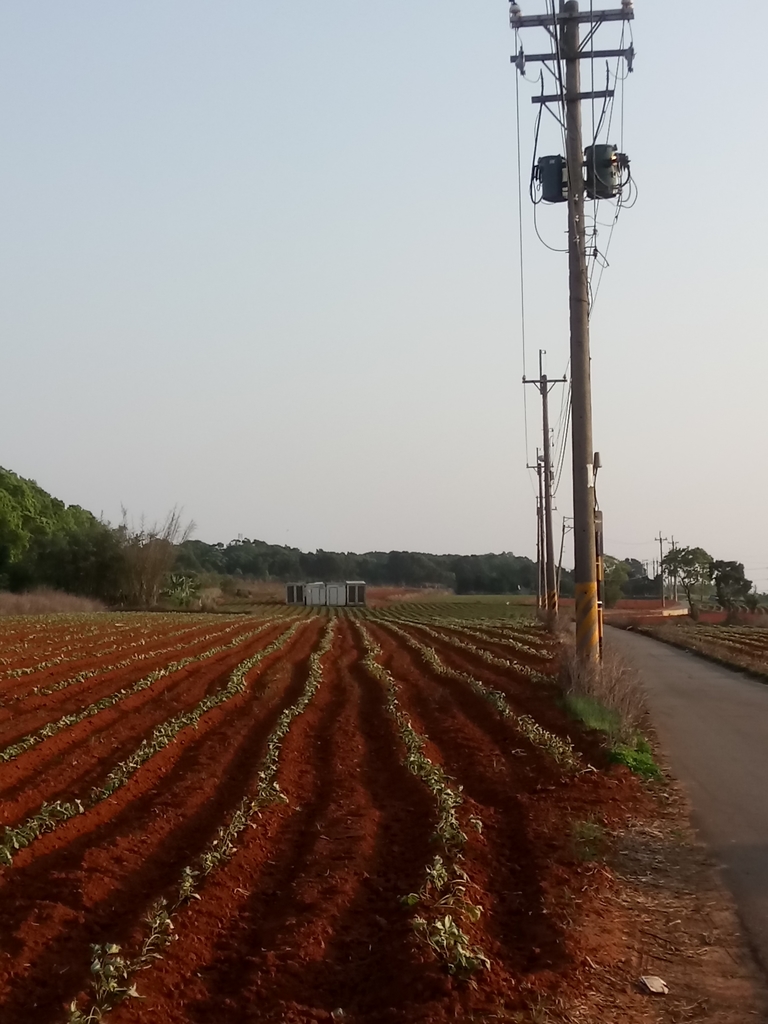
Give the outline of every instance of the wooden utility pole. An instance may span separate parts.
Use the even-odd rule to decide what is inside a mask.
[[[544,467],[542,458],[537,449],[536,469],[538,478],[537,518],[537,546],[538,556],[537,560],[538,582],[538,601],[537,606],[541,611],[547,607],[546,595],[547,591],[546,551],[545,530],[543,472]]]
[[[666,601],[664,582],[664,573],[663,560],[664,556],[663,547],[664,539],[660,531],[658,539],[660,547],[659,571],[661,579],[661,605],[664,609]]]
[[[561,592],[561,585],[562,567],[566,532],[572,529],[572,526],[568,526],[567,524],[570,517],[563,517],[562,524],[562,530],[560,550],[557,573],[557,581],[558,597]]]
[[[600,653],[597,566],[595,535],[595,502],[590,361],[589,296],[584,209],[585,183],[581,104],[584,99],[613,97],[613,91],[581,93],[580,61],[595,56],[598,51],[581,47],[580,24],[589,25],[587,40],[591,40],[603,22],[630,20],[634,17],[631,0],[622,0],[621,9],[580,11],[577,0],[560,0],[559,12],[524,17],[516,0],[510,6],[510,25],[516,32],[527,27],[545,27],[556,44],[554,53],[526,56],[521,50],[514,59],[518,68],[523,71],[526,61],[552,61],[557,70],[555,77],[560,87],[556,95],[535,97],[534,102],[559,105],[565,114],[569,253],[570,341],[572,384],[572,456],[574,531],[576,646],[579,657],[588,661],[598,660]],[[631,48],[616,53],[625,56],[630,67],[635,53]],[[564,64],[565,80],[560,75]]]
[[[543,453],[541,470],[539,475],[540,495],[541,497],[541,471],[544,477],[543,496],[544,555],[544,588],[545,600],[542,607],[546,609],[549,618],[554,622],[558,614],[558,589],[554,550],[553,517],[553,487],[552,450],[549,421],[549,410],[548,401],[549,393],[556,384],[568,383],[565,377],[550,381],[543,371],[544,350],[539,350],[539,378],[535,380],[524,377],[522,383],[535,385],[541,394],[542,404]]]
[[[584,165],[580,88],[580,25],[574,17],[562,21],[561,46],[566,68],[565,94],[566,106],[566,155],[568,182],[570,329],[570,343],[572,386],[572,463],[573,485],[576,643],[578,655],[585,660],[596,660],[599,655],[598,593],[596,573],[593,460],[588,273],[586,254],[586,233],[584,217]],[[560,6],[563,15],[577,15],[579,8],[576,0],[569,0]]]
[[[672,599],[675,604],[677,604],[679,599],[678,588],[678,574],[676,566],[675,564],[673,568],[672,585]],[[671,539],[671,545],[673,556],[676,551],[676,544],[674,536]]]

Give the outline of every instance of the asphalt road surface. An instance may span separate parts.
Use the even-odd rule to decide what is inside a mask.
[[[687,789],[694,811],[694,824],[723,869],[724,880],[735,898],[747,937],[764,972],[768,975],[768,685],[654,640],[618,629],[610,629],[608,642],[639,670],[648,696],[650,712],[673,771]]]

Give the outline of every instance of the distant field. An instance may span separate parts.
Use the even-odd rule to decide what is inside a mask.
[[[745,669],[764,676],[768,679],[768,627],[747,626],[711,625],[697,623],[687,620],[680,622],[639,626],[637,631],[691,651],[699,653],[736,668]]]
[[[565,714],[556,697],[560,650],[517,599],[496,597],[396,603],[380,609],[264,608],[260,615],[129,614],[65,615],[0,621],[0,877],[4,891],[0,907],[0,1020],[71,1024],[97,1019],[132,1024],[251,1020],[297,1022],[347,1020],[359,1024],[486,1019],[487,1013],[524,1011],[545,996],[581,1003],[589,997],[581,930],[601,935],[608,910],[599,897],[608,882],[590,867],[587,840],[639,813],[638,781],[610,766],[593,737]],[[135,987],[141,999],[128,997],[111,1011],[113,991]]]

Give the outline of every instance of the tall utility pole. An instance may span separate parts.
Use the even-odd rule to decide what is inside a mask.
[[[586,231],[584,217],[584,193],[582,125],[580,89],[580,26],[577,20],[570,18],[562,22],[561,45],[566,67],[566,155],[568,183],[570,327],[570,343],[572,386],[572,462],[573,486],[576,638],[577,652],[584,660],[595,660],[599,655],[598,589],[596,576],[595,507],[593,458],[588,273],[586,255]],[[569,0],[560,6],[564,15],[577,15],[579,10],[577,0]]]
[[[575,575],[576,648],[580,658],[592,661],[600,658],[597,565],[595,535],[595,502],[590,361],[589,297],[584,200],[586,187],[581,108],[582,100],[613,97],[613,91],[581,93],[580,60],[611,55],[624,56],[631,67],[635,50],[598,51],[581,47],[580,24],[589,24],[589,42],[603,22],[631,20],[634,16],[631,0],[622,0],[621,9],[580,11],[577,0],[560,0],[559,11],[541,15],[523,16],[519,4],[513,0],[510,9],[511,28],[545,27],[555,43],[554,53],[525,56],[521,50],[514,60],[521,71],[527,61],[552,61],[557,69],[556,79],[561,87],[556,95],[535,97],[534,102],[559,105],[565,112],[567,200],[568,208],[571,372],[572,376],[572,451]],[[560,76],[565,64],[565,82]]]
[[[545,573],[544,585],[545,601],[543,606],[546,610],[548,617],[554,621],[558,614],[558,588],[554,552],[553,517],[553,477],[548,399],[550,392],[556,384],[568,382],[566,377],[550,381],[543,371],[544,350],[539,350],[539,368],[540,374],[537,381],[523,377],[523,384],[534,384],[541,394],[542,402],[543,434],[543,467],[544,485],[543,490]],[[540,495],[541,493],[541,473],[539,474]]]
[[[661,530],[658,539],[660,550],[659,571],[661,579],[661,605],[664,609],[666,601],[665,597],[664,576],[663,558],[664,558],[663,544],[665,540],[662,535]]]
[[[540,611],[547,607],[546,595],[547,591],[546,549],[545,534],[544,509],[545,505],[543,480],[544,462],[537,448],[537,457],[535,467],[527,467],[536,469],[538,480],[537,517],[537,607]]]

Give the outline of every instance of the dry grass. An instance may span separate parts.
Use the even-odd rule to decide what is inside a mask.
[[[9,593],[0,593],[0,616],[39,615],[59,613],[86,613],[106,611],[106,607],[97,600],[85,598],[46,588],[41,588],[30,592],[17,594]]]
[[[562,681],[566,695],[574,705],[581,706],[580,717],[595,717],[594,727],[610,734],[614,741],[629,742],[635,737],[646,710],[643,691],[638,677],[617,652],[607,647],[601,664],[584,662],[577,657],[574,645],[572,641],[567,647],[562,670]],[[593,705],[590,713],[589,704]]]

